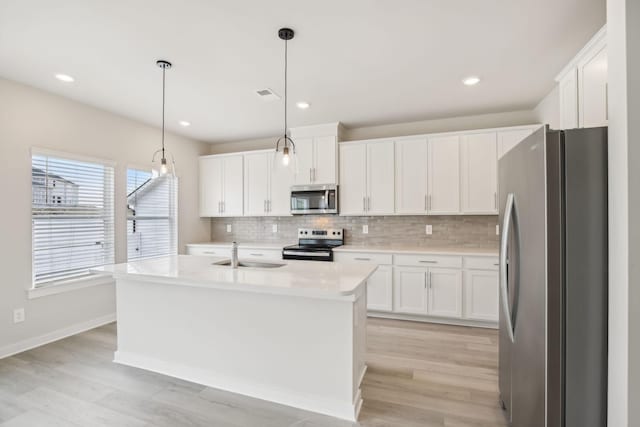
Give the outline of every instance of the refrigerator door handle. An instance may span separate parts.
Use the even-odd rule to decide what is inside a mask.
[[[512,321],[512,317],[509,306],[507,283],[508,278],[507,269],[507,253],[510,228],[514,206],[514,197],[513,193],[508,193],[502,227],[502,232],[500,248],[500,259],[499,263],[500,273],[500,288],[503,313],[506,319],[509,338],[511,342],[514,342],[514,331]]]

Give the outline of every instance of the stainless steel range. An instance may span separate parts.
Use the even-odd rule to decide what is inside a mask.
[[[344,243],[344,233],[343,229],[298,229],[298,245],[293,245],[283,248],[283,259],[300,260],[327,261],[333,261],[333,248],[340,246]]]

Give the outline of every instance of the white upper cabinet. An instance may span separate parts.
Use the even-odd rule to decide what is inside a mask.
[[[268,214],[267,205],[269,198],[269,161],[270,155],[266,152],[258,152],[260,153],[246,154],[244,157],[245,166],[244,173],[244,216],[260,216]]]
[[[394,213],[394,146],[393,141],[377,141],[365,143],[345,143],[340,145],[340,213],[344,215],[385,215]]]
[[[606,27],[603,27],[580,51],[557,77],[560,99],[560,126],[564,129],[604,126],[608,124],[608,85],[607,74],[608,64],[606,38]]]
[[[221,216],[243,216],[243,155],[225,155],[223,156],[209,156],[201,157],[199,161],[200,211],[200,216],[206,217]]]
[[[460,147],[459,136],[445,136],[428,138],[428,198],[427,203],[428,213],[435,215],[452,214],[456,214],[460,213]]]
[[[337,141],[335,136],[314,137],[314,151],[313,180],[314,184],[337,184]]]
[[[394,151],[394,141],[367,143],[367,203],[366,215],[381,215],[394,213]]]
[[[396,189],[395,193],[396,199],[396,213],[401,214],[427,214],[427,148],[427,140],[424,136],[423,138],[396,141],[395,146],[395,173]]]
[[[578,127],[578,92],[577,69],[571,68],[559,81],[560,113],[560,125],[562,129],[572,129]]]
[[[295,176],[292,168],[280,167],[274,163],[275,152],[270,152],[268,157],[269,171],[269,195],[267,209],[268,207],[268,215],[273,216],[291,216],[291,186],[293,185]]]
[[[497,135],[498,137],[498,158],[500,158],[514,147],[520,142],[533,133],[533,129],[515,129],[517,130],[499,131]]]
[[[337,141],[335,135],[318,137],[295,139],[297,163],[297,168],[298,172],[295,178],[296,185],[325,184],[336,184]]]
[[[347,215],[363,215],[366,209],[366,183],[367,179],[366,158],[366,144],[359,144],[348,143],[340,145],[340,179],[341,185],[339,191],[339,197],[340,201],[339,206],[340,214]]]
[[[606,126],[608,122],[608,113],[607,109],[608,99],[608,88],[607,77],[608,61],[605,41],[603,40],[589,52],[578,65],[579,97],[579,123],[580,127],[591,127]]]
[[[245,168],[244,177],[244,216],[285,216],[290,215],[290,188],[293,183],[294,174],[291,168],[282,167],[274,162],[275,153],[271,150],[263,152],[248,153],[244,155]]]
[[[462,183],[461,190],[462,212],[466,214],[497,214],[498,209],[497,202],[497,136],[495,132],[465,135],[461,137],[461,175]]]

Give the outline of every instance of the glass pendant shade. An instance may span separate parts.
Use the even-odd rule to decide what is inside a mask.
[[[288,137],[282,137],[278,140],[275,152],[273,154],[273,163],[272,167],[274,171],[286,171],[295,174],[297,173],[297,157],[294,142]]]

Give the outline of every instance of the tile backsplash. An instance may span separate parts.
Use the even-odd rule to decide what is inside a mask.
[[[341,228],[345,230],[345,244],[368,245],[403,244],[421,246],[439,246],[458,245],[472,247],[497,247],[499,238],[496,234],[497,216],[399,216],[351,217],[332,215],[307,215],[290,217],[255,217],[213,218],[211,240],[219,242],[235,241],[242,242],[296,242],[298,228]],[[426,235],[425,225],[432,225],[432,235]],[[363,234],[363,225],[368,225],[368,234]],[[230,223],[232,232],[227,232],[227,227]],[[273,232],[273,224],[277,225],[277,232]]]

